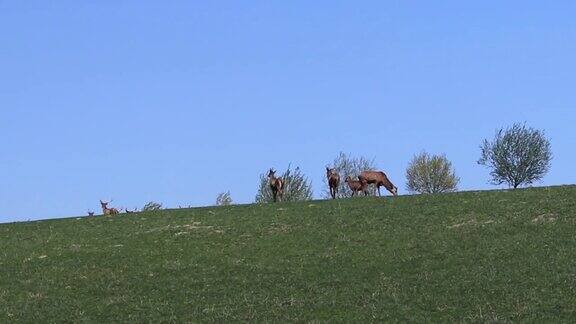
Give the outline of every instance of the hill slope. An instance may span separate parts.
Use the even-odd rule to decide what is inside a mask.
[[[21,223],[0,225],[0,321],[162,321],[300,320],[378,321],[532,320],[567,320],[576,317],[576,186],[507,191],[473,192],[442,195],[321,201],[260,206],[254,205],[165,211],[153,213]]]

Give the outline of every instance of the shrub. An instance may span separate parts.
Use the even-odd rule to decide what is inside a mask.
[[[233,201],[232,200],[231,195],[229,191],[225,192],[223,192],[218,195],[216,201],[216,206],[226,206],[231,205]]]
[[[163,207],[161,203],[159,203],[151,201],[152,202],[149,202],[142,208],[142,212],[153,211],[155,211],[163,209]]]
[[[425,152],[415,155],[410,163],[406,171],[406,177],[407,181],[406,186],[407,190],[413,193],[429,194],[447,192],[452,192],[457,190],[457,186],[460,180],[456,175],[451,162],[447,159],[445,155],[434,155],[432,156]]]
[[[498,130],[492,142],[486,139],[481,146],[481,157],[477,163],[491,169],[491,183],[495,185],[506,183],[511,187],[516,188],[522,185],[528,185],[540,180],[546,175],[550,168],[552,159],[551,144],[542,131],[530,128],[523,124],[514,124],[512,127]]]

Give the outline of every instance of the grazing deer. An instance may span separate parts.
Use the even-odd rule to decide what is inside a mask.
[[[90,215],[90,217],[93,216],[94,216],[94,212],[89,210],[87,212],[89,217]]]
[[[358,178],[359,180],[368,184],[374,184],[377,188],[379,197],[381,196],[380,187],[383,186],[391,193],[395,196],[399,195],[397,187],[393,185],[384,172],[378,171],[363,171]]]
[[[332,199],[336,199],[340,183],[340,177],[336,170],[337,169],[331,169],[328,167],[326,167],[326,174],[330,191],[330,196],[331,194]]]
[[[352,196],[353,198],[355,194],[359,192],[363,192],[366,197],[368,195],[367,184],[367,183],[357,180],[353,180],[352,177],[348,176],[345,181],[348,185],[349,187],[352,191]]]
[[[275,171],[276,172],[274,169],[270,169],[268,176],[269,180],[269,184],[273,195],[274,202],[278,202],[278,197],[281,201],[283,198],[285,181],[281,178],[277,178],[275,175]]]
[[[104,202],[101,200],[100,199],[101,208],[102,206],[103,215],[115,215],[119,214],[119,211],[115,208],[108,208],[108,204],[111,202]]]

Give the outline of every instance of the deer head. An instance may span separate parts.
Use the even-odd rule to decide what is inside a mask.
[[[274,178],[275,176],[275,172],[276,172],[275,170],[271,168],[269,171],[268,176],[270,178]]]
[[[328,178],[329,178],[333,175],[334,175],[338,174],[336,173],[336,169],[328,167],[326,167],[326,173]]]
[[[113,199],[111,199],[111,200],[107,202],[100,200],[100,203],[103,210],[107,209],[111,209],[107,207],[109,206],[108,205],[112,202],[113,202]]]

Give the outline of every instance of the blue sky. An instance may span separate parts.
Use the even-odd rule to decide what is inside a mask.
[[[540,185],[576,184],[575,165],[576,79],[576,3],[572,1],[186,1],[0,1],[0,215],[0,222],[82,215],[89,209],[99,211],[98,199],[114,198],[116,207],[139,207],[152,199],[168,206],[212,204],[219,192],[229,190],[237,203],[253,202],[260,174],[271,166],[281,169],[291,163],[300,166],[313,182],[316,195],[320,197],[325,165],[343,151],[372,158],[403,191],[405,168],[415,152],[446,153],[461,177],[461,190],[488,189],[488,171],[476,164],[481,140],[494,134],[495,129],[518,121],[546,131],[552,142],[554,157],[552,168]]]

